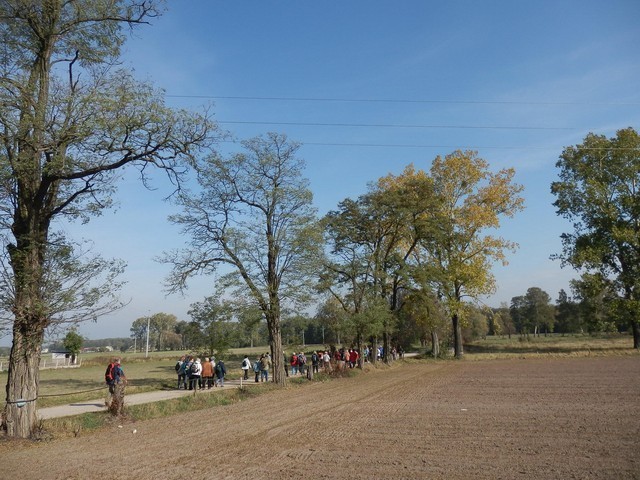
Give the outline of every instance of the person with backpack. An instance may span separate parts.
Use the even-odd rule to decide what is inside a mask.
[[[306,374],[305,373],[306,357],[303,351],[298,354],[298,365],[299,373],[302,375]]]
[[[189,390],[197,390],[198,386],[201,377],[202,369],[201,362],[199,358],[195,358],[197,359],[191,364],[189,371]]]
[[[260,371],[261,381],[264,382],[268,382],[268,371],[271,364],[270,356],[267,354],[262,355],[260,362]]]
[[[185,389],[186,389],[186,385],[184,369],[183,366],[185,362],[185,357],[184,355],[176,362],[175,369],[176,373],[178,377],[178,389],[180,389],[183,384]]]
[[[318,373],[319,369],[319,362],[320,360],[317,351],[314,351],[311,356],[312,365],[312,369],[313,373]]]
[[[219,360],[216,365],[215,368],[215,372],[216,382],[219,387],[224,387],[224,377],[226,374],[226,369],[223,361]]]
[[[115,358],[108,365],[105,372],[105,381],[109,389],[109,395],[105,403],[109,409],[116,398],[120,406],[117,411],[120,413],[123,405],[124,387],[126,384],[126,377],[121,366],[121,361],[119,358]]]
[[[190,383],[190,378],[191,364],[192,366],[194,360],[192,356],[187,356],[184,361],[182,367],[183,372],[184,370],[184,386],[187,390]]]
[[[248,376],[249,370],[251,367],[251,362],[248,357],[248,355],[245,355],[244,359],[243,359],[241,368],[243,373],[243,378],[244,380],[248,380]]]
[[[297,374],[298,372],[298,357],[296,353],[297,352],[293,352],[290,360],[291,370],[291,374],[292,376]]]

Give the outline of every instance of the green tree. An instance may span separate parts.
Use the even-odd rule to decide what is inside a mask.
[[[0,2],[0,36],[3,46],[0,52],[0,142],[3,146],[0,156],[0,222],[7,235],[14,296],[13,340],[7,380],[7,401],[3,417],[8,437],[29,437],[36,425],[36,400],[38,392],[38,367],[43,336],[51,321],[52,300],[44,295],[48,260],[56,253],[52,241],[54,220],[85,220],[109,205],[116,181],[124,166],[138,167],[143,179],[151,166],[161,167],[177,182],[183,170],[180,160],[191,160],[201,146],[208,146],[211,139],[212,124],[199,116],[174,111],[165,107],[162,96],[148,85],[135,81],[129,72],[115,67],[125,36],[124,27],[134,27],[159,14],[156,1],[113,0],[108,2],[89,2],[82,0],[16,0]],[[17,399],[27,399],[25,406],[17,407]]]
[[[619,324],[619,312],[617,312],[615,307],[619,305],[616,292],[610,282],[605,281],[599,273],[592,274],[584,273],[580,279],[571,281],[570,283],[573,294],[578,301],[577,309],[579,315],[583,320],[584,325],[589,332],[612,332],[616,331],[616,324]]]
[[[557,331],[562,334],[569,333],[576,333],[582,331],[582,324],[579,309],[579,305],[569,297],[564,289],[561,289],[556,302],[556,319]]]
[[[156,350],[163,350],[166,346],[166,341],[169,336],[176,332],[177,324],[177,317],[172,314],[168,314],[161,312],[145,317],[140,317],[133,322],[130,329],[131,337],[136,339],[137,344],[142,348],[146,348],[147,334],[149,337],[149,345]]]
[[[511,304],[511,317],[522,335],[527,335],[531,333],[538,335],[543,328],[546,334],[553,331],[555,320],[555,309],[551,302],[550,296],[544,291],[537,287],[530,287],[524,296],[513,297]]]
[[[172,217],[173,222],[182,226],[185,234],[191,238],[190,246],[183,250],[165,255],[165,262],[173,264],[173,271],[167,282],[171,289],[183,289],[189,276],[197,274],[213,274],[220,263],[231,268],[232,272],[224,277],[222,284],[237,288],[233,296],[244,297],[247,293],[262,312],[267,322],[275,382],[281,385],[286,383],[282,361],[281,316],[284,307],[299,308],[308,301],[321,247],[321,237],[317,224],[308,181],[302,177],[304,162],[296,155],[300,145],[289,141],[285,135],[271,133],[243,142],[245,152],[225,158],[214,155],[201,162],[199,173],[201,193],[196,195],[183,192],[178,199],[184,213]]]
[[[487,311],[472,304],[468,305],[468,319],[466,328],[463,330],[464,338],[468,340],[475,340],[480,338],[485,339],[489,329],[489,320]]]
[[[522,336],[526,335],[527,337],[531,331],[532,327],[529,322],[529,319],[526,314],[526,302],[524,296],[515,296],[517,297],[512,297],[509,309],[509,315],[511,320],[515,327],[517,332]]]
[[[602,135],[588,134],[581,144],[565,148],[556,165],[560,171],[560,180],[551,184],[551,191],[556,197],[554,204],[558,214],[573,222],[573,233],[565,233],[561,236],[563,248],[557,258],[579,271],[596,274],[603,284],[602,289],[613,293],[609,303],[617,313],[618,320],[629,326],[633,334],[633,345],[636,350],[640,348],[640,237],[640,136],[633,128],[618,130],[615,137],[609,139]]]
[[[130,330],[131,336],[135,341],[134,345],[137,345],[137,349],[139,350],[143,349],[146,341],[147,331],[147,317],[142,317],[133,321]]]
[[[241,336],[240,346],[244,346],[249,345],[252,349],[259,339],[259,330],[264,316],[260,309],[253,305],[245,299],[240,299],[236,304],[234,308],[236,317],[239,323],[239,325]]]
[[[339,210],[329,212],[323,220],[325,228],[325,236],[330,252],[324,263],[324,268],[321,277],[320,288],[329,292],[332,297],[341,307],[342,312],[324,310],[326,320],[332,321],[338,342],[344,343],[346,335],[351,329],[355,336],[355,341],[360,352],[364,351],[364,340],[369,336],[373,337],[373,343],[378,344],[378,335],[383,335],[383,341],[386,346],[390,345],[392,325],[395,319],[393,315],[383,315],[381,310],[385,305],[388,312],[393,310],[393,285],[394,274],[399,268],[397,251],[395,247],[399,239],[398,223],[391,220],[393,215],[390,208],[383,210],[378,202],[378,192],[371,191],[355,200],[347,199],[339,204]],[[330,302],[324,307],[333,307],[336,303]],[[379,323],[380,319],[384,322],[381,329]],[[391,348],[385,348],[384,352],[389,352]],[[377,358],[373,356],[371,361],[375,362]],[[391,361],[388,355],[384,360]]]
[[[532,287],[527,290],[525,297],[527,307],[526,316],[530,319],[530,323],[534,325],[534,332],[539,335],[541,329],[544,328],[545,334],[553,332],[555,320],[555,309],[551,303],[551,297],[544,291],[537,287]]]
[[[326,240],[330,250],[322,276],[321,288],[327,289],[341,305],[346,313],[361,318],[363,313],[362,306],[365,299],[369,306],[375,305],[375,312],[384,301],[392,315],[374,315],[371,319],[384,319],[382,334],[386,362],[391,362],[391,342],[397,326],[404,292],[409,288],[412,281],[410,268],[416,261],[415,255],[421,237],[431,218],[429,212],[433,207],[433,183],[423,172],[416,172],[410,164],[400,176],[388,175],[379,179],[367,192],[356,200],[347,199],[340,203],[337,210],[330,212],[324,219]],[[374,297],[380,298],[383,302],[374,301]],[[360,349],[362,339],[357,339]],[[376,331],[378,326],[372,325]]]
[[[207,350],[211,355],[218,356],[223,355],[232,345],[236,341],[238,334],[237,324],[232,323],[233,317],[233,310],[231,304],[227,301],[220,301],[217,296],[208,296],[203,301],[192,304],[188,313],[194,322],[198,324],[199,328],[203,335],[202,341]]]
[[[408,325],[399,333],[407,335],[407,330],[413,330],[416,337],[420,340],[421,345],[425,346],[429,337],[432,346],[431,353],[434,358],[440,356],[440,339],[446,337],[450,330],[446,313],[440,304],[436,296],[426,288],[421,288],[409,293],[404,300],[401,312],[401,321],[406,321]],[[409,339],[403,343],[410,343]],[[412,328],[408,326],[412,324]]]
[[[180,329],[183,344],[183,348],[189,349],[193,351],[205,347],[205,335],[201,328],[200,324],[196,321],[192,321],[188,322],[184,322]]]
[[[82,348],[83,343],[84,339],[81,335],[80,336],[74,328],[68,332],[63,340],[63,347],[67,350],[72,354],[72,358],[71,363],[75,364],[78,355]]]
[[[493,308],[493,319],[494,329],[493,334],[498,335],[507,334],[510,339],[512,334],[516,331],[515,326],[511,318],[508,305],[504,301],[499,308]]]
[[[162,350],[166,348],[166,340],[169,334],[175,331],[175,328],[177,324],[177,316],[160,312],[151,316],[150,323],[150,333],[156,350]]]
[[[463,356],[462,333],[462,315],[466,297],[472,300],[495,291],[495,280],[491,272],[492,264],[497,261],[506,264],[505,251],[516,249],[516,244],[499,237],[488,234],[487,230],[499,228],[501,217],[512,217],[523,208],[523,200],[520,196],[523,187],[513,182],[514,169],[503,169],[496,173],[490,173],[488,163],[470,151],[455,151],[444,158],[438,157],[434,160],[430,170],[438,200],[432,212],[434,219],[431,223],[435,228],[420,241],[427,260],[425,264],[434,289],[441,295],[452,322],[455,357]]]
[[[47,328],[47,336],[55,335],[60,330],[64,330],[81,322],[95,319],[102,315],[117,310],[123,305],[117,295],[123,284],[118,278],[124,269],[124,263],[118,260],[107,260],[96,254],[92,253],[89,242],[80,243],[71,241],[56,233],[51,233],[47,254],[44,260],[40,291],[42,299],[46,299],[49,318]],[[10,331],[15,317],[12,309],[16,303],[14,280],[9,251],[0,252],[0,331]],[[10,245],[10,239],[5,237],[5,242]]]

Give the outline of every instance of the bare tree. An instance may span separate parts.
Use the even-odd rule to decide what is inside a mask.
[[[308,300],[321,243],[308,183],[302,176],[303,162],[296,155],[299,145],[289,141],[285,135],[270,133],[263,137],[259,137],[243,142],[246,152],[225,158],[214,155],[201,165],[199,179],[202,193],[178,196],[185,213],[171,217],[173,222],[182,226],[185,233],[191,238],[189,248],[165,255],[164,261],[174,265],[173,272],[167,283],[171,290],[183,289],[187,280],[192,275],[214,273],[219,264],[231,267],[233,271],[222,280],[229,287],[241,289],[233,296],[242,297],[248,289],[251,299],[259,307],[267,321],[275,382],[282,385],[286,382],[284,373],[280,319],[285,305],[295,308]]]

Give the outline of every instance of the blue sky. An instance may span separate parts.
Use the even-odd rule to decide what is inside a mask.
[[[211,106],[218,122],[240,140],[274,130],[304,144],[299,152],[308,165],[306,171],[320,215],[335,207],[340,200],[364,193],[369,182],[389,173],[399,173],[409,163],[426,170],[434,158],[459,148],[476,150],[495,169],[515,167],[517,181],[525,186],[526,210],[502,225],[500,235],[521,245],[506,267],[495,265],[499,291],[485,303],[496,307],[536,285],[555,297],[576,274],[548,258],[561,250],[559,235],[571,227],[555,215],[549,184],[557,178],[555,164],[563,147],[579,143],[589,131],[613,137],[619,128],[640,128],[640,27],[640,3],[634,0],[588,1],[462,1],[436,2],[423,0],[255,1],[169,0],[167,13],[149,26],[137,29],[124,48],[123,64],[134,68],[137,76],[165,90],[169,106],[193,109]],[[189,304],[200,300],[212,290],[214,278],[195,279],[185,297],[164,295],[161,284],[169,269],[152,259],[186,242],[166,219],[174,208],[161,200],[171,189],[157,176],[156,191],[147,191],[126,175],[117,196],[120,208],[71,231],[93,240],[104,256],[123,258],[129,265],[126,276],[129,283],[121,296],[132,301],[125,310],[82,326],[79,332],[90,338],[126,336],[134,319],[162,311],[186,320]],[[238,150],[237,144],[220,144],[222,152]]]

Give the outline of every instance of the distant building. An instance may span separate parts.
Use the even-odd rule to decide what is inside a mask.
[[[51,356],[52,360],[61,360],[68,361],[68,363],[73,365],[77,364],[78,356],[67,350],[63,349],[58,349],[60,350],[55,350],[51,351]]]

